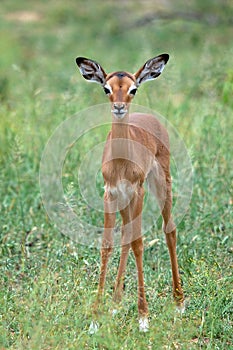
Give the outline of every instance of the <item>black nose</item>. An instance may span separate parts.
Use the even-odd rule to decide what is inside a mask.
[[[114,108],[118,110],[119,112],[124,109],[125,105],[124,107],[124,104],[114,104]]]

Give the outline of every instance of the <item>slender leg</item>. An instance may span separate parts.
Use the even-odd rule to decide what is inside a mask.
[[[171,215],[172,200],[171,187],[171,181],[170,176],[167,180],[167,195],[164,207],[162,211],[163,221],[164,219],[163,228],[165,235],[170,257],[172,271],[173,289],[173,296],[176,303],[178,307],[182,310],[184,306],[184,296],[181,284],[178,265],[176,250],[176,228]]]
[[[125,244],[127,245],[122,245],[121,250],[121,254],[116,281],[115,285],[114,296],[114,301],[118,303],[121,301],[122,297],[123,288],[124,282],[124,278],[126,267],[128,255],[129,254],[130,244]]]
[[[98,297],[100,297],[103,293],[105,282],[107,270],[107,267],[108,261],[113,249],[113,241],[112,232],[114,227],[116,214],[114,213],[109,213],[105,212],[104,226],[105,224],[102,242],[101,253],[101,265],[99,281],[98,292]]]
[[[129,253],[130,245],[131,240],[129,239],[132,232],[132,227],[131,223],[132,217],[131,209],[131,205],[130,203],[127,207],[121,210],[120,211],[123,223],[122,224],[121,250],[120,262],[119,263],[118,271],[115,284],[114,293],[114,301],[118,303],[120,302],[122,298],[124,279],[125,272]]]
[[[176,250],[176,227],[173,221],[171,213],[172,205],[172,194],[171,185],[170,166],[169,151],[163,150],[168,153],[166,157],[158,157],[157,160],[158,162],[157,167],[154,168],[149,177],[149,182],[152,188],[157,196],[158,202],[162,213],[163,219],[163,229],[166,237],[166,241],[168,248],[170,257],[172,273],[173,291],[173,295],[175,302],[182,312],[184,309],[184,296],[181,284],[178,265]]]
[[[142,236],[135,241],[131,243],[131,246],[135,257],[138,275],[138,308],[139,314],[142,318],[143,317],[147,316],[148,312],[148,308],[145,295],[144,279],[143,268],[143,243]]]
[[[141,234],[141,228],[142,210],[144,193],[144,189],[140,186],[137,190],[137,193],[131,202],[130,205],[132,216],[131,228],[132,232],[131,239],[131,247],[133,251],[135,258],[137,270],[138,278],[138,301],[139,323],[139,330],[144,332],[148,331],[149,327],[148,317],[148,307],[145,294],[144,280],[143,263],[143,249],[144,251],[143,240]]]
[[[170,256],[171,266],[172,270],[173,290],[173,296],[178,308],[182,311],[184,307],[184,297],[183,290],[182,290],[180,278],[178,264],[176,250],[176,229],[171,232],[165,234],[166,236],[166,240]]]
[[[109,209],[112,204],[106,200],[105,202],[104,225],[104,231],[102,240],[101,255],[101,265],[100,272],[97,298],[93,307],[93,314],[94,318],[91,323],[89,329],[89,334],[93,334],[96,333],[99,327],[99,323],[97,322],[96,318],[101,297],[103,293],[104,289],[105,282],[107,270],[107,264],[113,249],[113,238],[112,233],[115,223],[116,213],[111,213]],[[105,194],[105,199],[108,199],[106,192]]]

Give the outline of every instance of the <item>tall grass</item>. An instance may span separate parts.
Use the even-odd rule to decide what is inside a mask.
[[[53,1],[48,2],[2,1],[0,28],[1,44],[0,67],[0,164],[0,211],[1,286],[0,293],[0,349],[229,349],[233,347],[232,331],[233,309],[232,286],[233,249],[232,240],[232,95],[233,89],[232,52],[232,28],[223,21],[210,24],[179,19],[154,21],[143,26],[134,26],[135,21],[153,11],[176,11],[173,3],[130,1],[121,2]],[[172,56],[160,80],[143,86],[135,99],[135,103],[148,107],[164,115],[174,126],[184,140],[191,156],[194,173],[193,195],[188,212],[179,227],[178,252],[187,305],[186,313],[181,317],[175,313],[171,298],[171,277],[169,259],[161,228],[152,230],[145,238],[145,282],[150,311],[150,333],[138,334],[136,295],[136,272],[133,256],[129,258],[124,299],[115,318],[110,316],[112,289],[117,269],[119,252],[117,247],[110,262],[104,305],[100,319],[101,326],[97,335],[89,336],[88,329],[91,319],[91,306],[95,298],[99,269],[99,253],[97,249],[75,243],[60,233],[47,216],[40,197],[39,170],[41,156],[48,139],[60,123],[74,114],[96,104],[106,102],[100,87],[82,81],[75,65],[75,57],[81,55],[96,59],[108,70],[125,69],[134,72],[149,58],[166,51]],[[80,196],[75,173],[84,151],[82,147],[68,154],[63,175],[63,182],[68,200],[77,199],[76,208],[86,221],[96,222],[103,220],[90,210]],[[226,1],[222,7],[217,3],[193,1],[186,7],[186,11],[230,16],[232,9]],[[93,142],[92,134],[84,140],[85,144]],[[101,179],[97,179],[99,190],[101,195]]]

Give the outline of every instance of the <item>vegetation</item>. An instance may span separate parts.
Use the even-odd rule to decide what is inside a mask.
[[[193,0],[184,6],[183,2],[131,1],[29,1],[2,0],[0,28],[1,44],[0,67],[0,193],[1,197],[0,210],[0,281],[0,349],[7,349],[227,349],[233,349],[233,315],[232,278],[233,256],[232,231],[232,177],[233,80],[232,59],[233,49],[231,19],[233,10],[228,1],[205,1]],[[97,248],[75,242],[61,233],[47,215],[40,195],[39,174],[40,162],[46,143],[57,127],[65,120],[89,107],[106,102],[105,97],[99,86],[86,83],[79,75],[75,62],[76,56],[86,56],[99,61],[107,71],[122,69],[135,72],[147,59],[163,52],[170,53],[170,60],[161,78],[142,87],[134,102],[165,115],[184,141],[192,160],[193,172],[193,193],[187,213],[178,228],[178,253],[187,304],[186,313],[181,316],[175,313],[171,295],[171,276],[169,258],[161,227],[161,219],[156,220],[159,228],[153,227],[145,234],[145,279],[150,311],[150,331],[144,335],[138,332],[136,289],[136,271],[133,256],[129,256],[125,293],[119,312],[113,319],[110,315],[112,290],[118,265],[119,249],[115,249],[110,264],[103,311],[100,317],[101,327],[95,335],[89,335],[88,330],[91,320],[91,306],[96,295],[99,269],[99,252]],[[78,185],[77,169],[83,160],[86,151],[105,138],[107,127],[86,134],[75,149],[69,149],[62,173],[62,180],[67,198],[85,222],[102,227],[102,215],[85,203]],[[175,7],[185,7],[185,16],[165,16],[164,13],[177,13]],[[151,13],[163,13],[162,17],[147,22],[144,18]],[[99,173],[96,180],[98,191],[102,195],[101,177]],[[195,15],[195,22],[186,13],[202,14],[202,21]]]

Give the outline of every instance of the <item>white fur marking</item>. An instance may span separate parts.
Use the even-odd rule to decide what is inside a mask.
[[[132,184],[129,182],[125,180],[121,181],[118,181],[117,186],[113,186],[106,184],[104,187],[105,191],[109,193],[113,196],[114,199],[118,199],[121,201],[127,201],[127,202],[132,199],[133,194],[136,192],[137,184],[137,183]]]
[[[185,303],[182,304],[178,306],[176,306],[176,310],[180,315],[184,314],[185,310]]]
[[[109,91],[110,89],[110,94],[114,93],[113,92],[112,89],[110,85],[106,83],[104,86],[104,88],[108,89]]]
[[[149,330],[149,321],[147,317],[140,317],[139,320],[139,331],[142,332],[148,332]]]
[[[99,329],[99,325],[98,322],[94,321],[92,321],[89,328],[89,334],[91,335],[95,334],[98,330]]]
[[[117,309],[113,309],[112,312],[112,316],[113,318],[116,314],[117,316],[118,310]]]
[[[132,90],[136,90],[135,89],[137,90],[137,86],[134,84],[131,86],[130,87],[127,93],[130,94]]]

